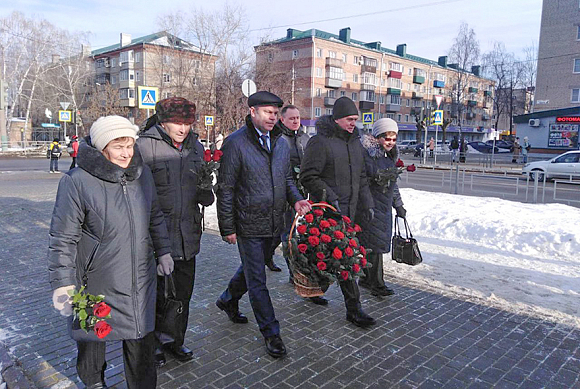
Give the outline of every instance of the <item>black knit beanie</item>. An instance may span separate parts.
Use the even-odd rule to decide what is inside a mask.
[[[343,96],[336,100],[334,104],[332,117],[336,120],[349,116],[354,115],[358,115],[358,110],[355,103],[347,97]]]

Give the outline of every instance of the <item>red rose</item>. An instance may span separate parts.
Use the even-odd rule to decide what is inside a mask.
[[[331,226],[333,227],[337,226],[337,221],[333,219],[329,219],[328,221]]]
[[[332,238],[328,235],[326,234],[322,234],[321,239],[322,242],[326,244],[330,243],[332,240]]]
[[[320,223],[320,228],[322,229],[326,229],[330,227],[330,223],[328,221],[324,220],[323,219]]]
[[[343,221],[347,223],[348,224],[350,224],[351,223],[351,219],[350,218],[346,216],[342,216]]]
[[[316,216],[323,216],[323,211],[319,209],[317,209],[313,211]]]
[[[316,256],[318,260],[322,260],[326,258],[325,257],[324,253],[320,252],[318,252],[317,251]]]
[[[357,224],[355,224],[354,229],[356,233],[357,231],[357,233],[362,231],[361,227]]]
[[[210,150],[205,150],[204,155],[204,161],[206,162],[210,162],[212,159],[212,155]]]
[[[357,273],[360,271],[360,266],[358,264],[354,264],[353,267],[352,266],[354,272]]]
[[[333,235],[334,235],[335,238],[340,240],[344,239],[344,234],[340,231],[334,231]]]
[[[307,200],[310,205],[311,203],[311,205],[315,203],[311,200]]]
[[[213,156],[213,161],[218,162],[219,162],[223,154],[223,152],[219,150],[215,150]]]
[[[99,339],[101,339],[105,337],[111,332],[112,328],[106,321],[102,320],[96,323],[94,327],[94,331],[96,335]]]
[[[310,245],[314,247],[315,246],[319,245],[320,241],[318,237],[316,236],[310,236],[308,239],[308,243],[309,241]]]
[[[397,167],[404,167],[404,162],[400,159],[398,159],[395,165]]]
[[[318,228],[314,227],[310,229],[309,232],[311,235],[318,236],[320,235],[320,232]]]
[[[347,228],[347,233],[353,233],[355,232],[354,228],[350,227]]]
[[[333,249],[333,254],[332,254],[334,258],[338,260],[342,258],[342,254],[341,250],[337,247],[335,247],[334,251]]]
[[[358,244],[356,240],[352,239],[350,239],[349,242],[349,246],[357,248],[355,247],[358,247]]]
[[[307,226],[305,225],[301,225],[297,227],[297,232],[300,234],[305,234],[307,230]]]
[[[349,275],[348,271],[343,270],[342,272],[341,270],[341,276],[345,281],[348,280],[349,276]]]
[[[363,267],[367,265],[367,260],[366,258],[362,258],[360,261],[360,262]]]
[[[360,252],[364,255],[362,256],[366,255],[367,252],[366,251],[365,247],[361,245],[360,248]]]
[[[300,244],[296,247],[298,247],[298,249],[301,253],[305,253],[307,251],[308,247],[306,244]]]
[[[353,256],[354,254],[354,252],[352,248],[348,247],[346,249],[345,247],[344,253],[349,257]]]
[[[406,170],[409,172],[413,172],[416,171],[416,168],[414,164],[407,166]]]
[[[321,261],[317,263],[317,266],[320,271],[322,271],[326,270],[327,266],[325,262],[323,262]]]
[[[307,223],[312,223],[314,219],[314,217],[311,213],[305,215],[305,219]]]
[[[99,302],[93,306],[93,312],[94,316],[101,318],[104,318],[110,314],[111,310],[111,308],[104,302]]]

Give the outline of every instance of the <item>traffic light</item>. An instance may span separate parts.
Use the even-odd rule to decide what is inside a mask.
[[[0,79],[0,110],[5,110],[8,106],[8,85],[6,81]]]

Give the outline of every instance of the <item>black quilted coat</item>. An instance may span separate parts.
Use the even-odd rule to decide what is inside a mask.
[[[234,233],[243,237],[272,237],[281,235],[284,224],[284,209],[287,202],[293,205],[298,201],[303,199],[295,186],[290,169],[289,148],[286,142],[282,141],[279,133],[271,132],[271,153],[262,146],[249,114],[244,126],[226,138],[221,149],[223,154],[218,177],[217,208],[221,236],[226,236]]]
[[[301,182],[314,201],[319,201],[323,199],[323,193],[326,192],[326,201],[331,203],[337,200],[343,214],[354,220],[358,203],[359,209],[375,208],[369,188],[365,170],[364,151],[360,143],[360,137],[356,129],[351,134],[338,126],[330,115],[320,117],[316,123],[317,135],[311,138],[307,145],[301,167]]]
[[[97,150],[85,141],[81,141],[79,149],[78,160],[79,167],[69,171],[60,180],[49,233],[48,267],[50,283],[53,289],[74,284],[78,290],[84,283],[89,294],[104,294],[106,303],[112,307],[111,318],[106,321],[112,326],[112,331],[105,340],[138,339],[155,329],[156,278],[156,258],[171,251],[163,215],[158,205],[152,174],[148,167],[143,164],[137,148],[128,168],[124,169],[110,162]]]
[[[390,251],[392,232],[392,218],[393,220],[392,208],[399,206],[404,206],[396,183],[391,184],[386,193],[376,183],[375,178],[379,169],[386,169],[394,166],[398,158],[396,146],[390,152],[386,153],[383,147],[370,135],[364,135],[360,141],[365,150],[365,157],[366,173],[369,181],[369,185],[374,201],[374,219],[370,222],[362,214],[356,219],[357,223],[361,225],[362,231],[358,236],[365,247],[372,249],[374,253],[385,253]]]

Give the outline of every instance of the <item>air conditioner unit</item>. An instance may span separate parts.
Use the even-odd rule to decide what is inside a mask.
[[[540,120],[538,119],[529,119],[529,126],[534,127],[539,127],[540,125]]]

